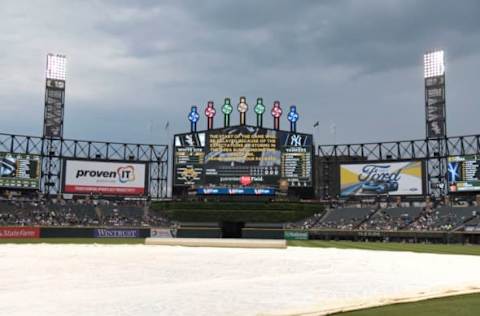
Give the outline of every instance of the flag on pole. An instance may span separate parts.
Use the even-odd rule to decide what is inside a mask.
[[[337,133],[336,132],[336,125],[333,121],[330,126],[330,132],[333,134]]]
[[[319,126],[319,121],[317,121],[313,126],[314,128]]]
[[[166,131],[169,127],[169,121],[167,121],[165,125],[165,129]]]

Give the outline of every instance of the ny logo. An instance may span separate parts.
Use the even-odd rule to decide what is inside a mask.
[[[301,146],[302,140],[302,139],[301,135],[292,135],[290,139],[290,145],[293,146]]]

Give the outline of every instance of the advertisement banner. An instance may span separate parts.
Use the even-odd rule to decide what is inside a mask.
[[[5,238],[39,238],[40,236],[40,228],[38,227],[0,227],[0,239]]]
[[[340,167],[340,175],[341,197],[351,196],[382,195],[386,194],[393,195],[422,195],[424,183],[423,178],[423,165],[421,161],[409,161],[405,162],[392,162],[374,163],[352,164],[342,164]]]
[[[171,229],[167,228],[151,228],[150,231],[150,237],[153,238],[171,238],[175,237],[174,233]]]
[[[145,195],[147,191],[146,188],[146,166],[144,163],[122,162],[109,162],[82,160],[66,160],[64,166],[64,180],[63,193],[91,194],[120,195]]]
[[[106,229],[95,229],[94,232],[94,237],[97,238],[139,238],[140,236],[140,231],[137,229],[110,229],[104,228]]]
[[[216,187],[212,188],[199,188],[195,191],[199,195],[275,195],[275,189],[271,188],[253,188],[249,187],[241,188],[225,188],[221,187],[219,188]]]
[[[307,231],[299,231],[285,230],[284,233],[284,238],[287,240],[308,240],[309,238],[309,232]]]

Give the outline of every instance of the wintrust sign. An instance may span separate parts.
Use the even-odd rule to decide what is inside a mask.
[[[146,192],[146,165],[141,163],[119,162],[105,162],[82,160],[66,160],[64,167],[64,193],[88,194],[127,195],[144,195]]]
[[[95,229],[94,233],[94,237],[97,238],[139,238],[140,234],[138,229]]]

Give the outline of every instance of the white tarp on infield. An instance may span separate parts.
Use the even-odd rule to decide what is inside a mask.
[[[334,306],[349,304],[355,301],[371,301],[422,292],[427,293],[446,289],[459,290],[471,287],[480,287],[480,257],[372,251],[304,248],[289,248],[285,250],[261,249],[189,248],[180,247],[133,245],[0,245],[0,315],[191,315],[237,315],[280,314],[291,311],[317,311]]]

